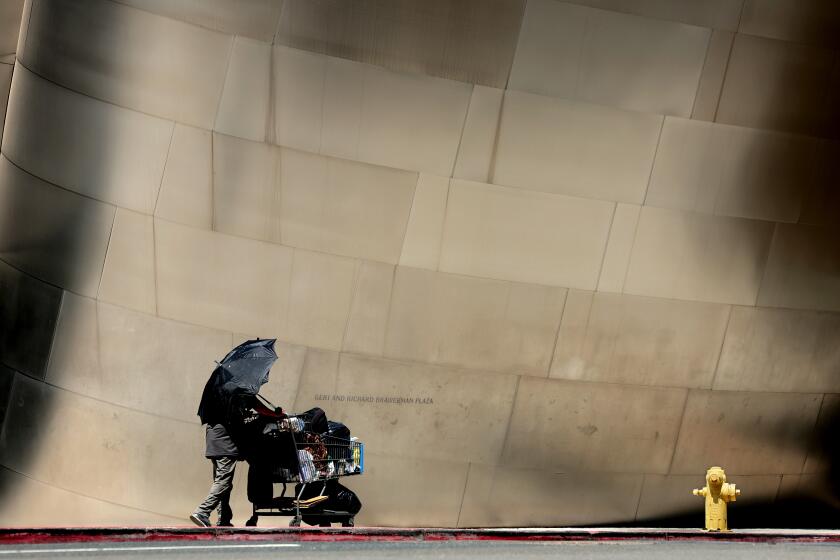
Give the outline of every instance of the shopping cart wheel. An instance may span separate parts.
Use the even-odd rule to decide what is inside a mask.
[[[350,517],[343,521],[342,523],[342,527],[354,527],[354,517]]]
[[[294,517],[289,523],[290,528],[291,527],[300,527],[301,525],[301,518],[297,517]]]
[[[253,527],[257,526],[258,520],[258,516],[254,515],[253,515],[246,521],[245,526],[249,527]]]

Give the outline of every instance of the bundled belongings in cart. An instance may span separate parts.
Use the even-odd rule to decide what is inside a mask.
[[[256,526],[259,516],[293,516],[290,526],[300,526],[301,521],[314,525],[327,526],[334,522],[353,527],[355,514],[361,509],[361,503],[355,493],[338,483],[338,478],[362,474],[364,470],[364,445],[350,434],[349,429],[342,423],[329,421],[321,408],[315,408],[303,413],[277,418],[265,415],[245,421],[250,425],[246,457],[249,463],[248,486],[248,499],[253,503],[253,514],[245,525]],[[274,483],[281,483],[283,487],[280,496],[274,496]],[[293,495],[286,496],[288,484],[295,484]]]

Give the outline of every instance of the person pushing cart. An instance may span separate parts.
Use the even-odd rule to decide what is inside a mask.
[[[291,526],[299,526],[302,521],[323,526],[335,521],[350,527],[362,505],[355,493],[338,483],[339,478],[364,473],[364,444],[351,436],[348,428],[339,422],[329,422],[323,410],[317,408],[298,415],[288,415],[259,395],[260,388],[268,382],[270,368],[278,358],[274,348],[275,339],[248,340],[233,349],[219,362],[205,385],[198,411],[202,424],[206,424],[206,457],[212,461],[214,479],[209,494],[189,518],[200,527],[210,527],[210,514],[218,509],[217,526],[232,526],[232,513],[229,502],[236,461],[245,460],[249,463],[248,496],[253,505],[252,516],[245,525],[255,526],[260,516],[292,516]],[[282,494],[276,498],[273,494],[274,482],[283,484]],[[286,496],[288,483],[296,483],[294,496]]]

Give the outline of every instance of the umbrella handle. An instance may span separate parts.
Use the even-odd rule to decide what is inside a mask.
[[[270,406],[273,411],[276,407],[275,405],[274,405],[264,397],[258,393],[257,392],[256,396],[269,406]]]

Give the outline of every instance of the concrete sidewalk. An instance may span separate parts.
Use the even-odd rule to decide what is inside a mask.
[[[672,541],[716,541],[773,543],[794,542],[840,542],[840,530],[760,529],[735,530],[725,533],[709,533],[699,529],[625,528],[497,528],[479,529],[353,527],[355,528],[245,528],[125,527],[80,527],[76,528],[0,528],[0,545],[84,542],[204,541],[216,540],[229,541],[275,541],[302,542],[325,541],[571,541],[620,541],[643,540]]]

